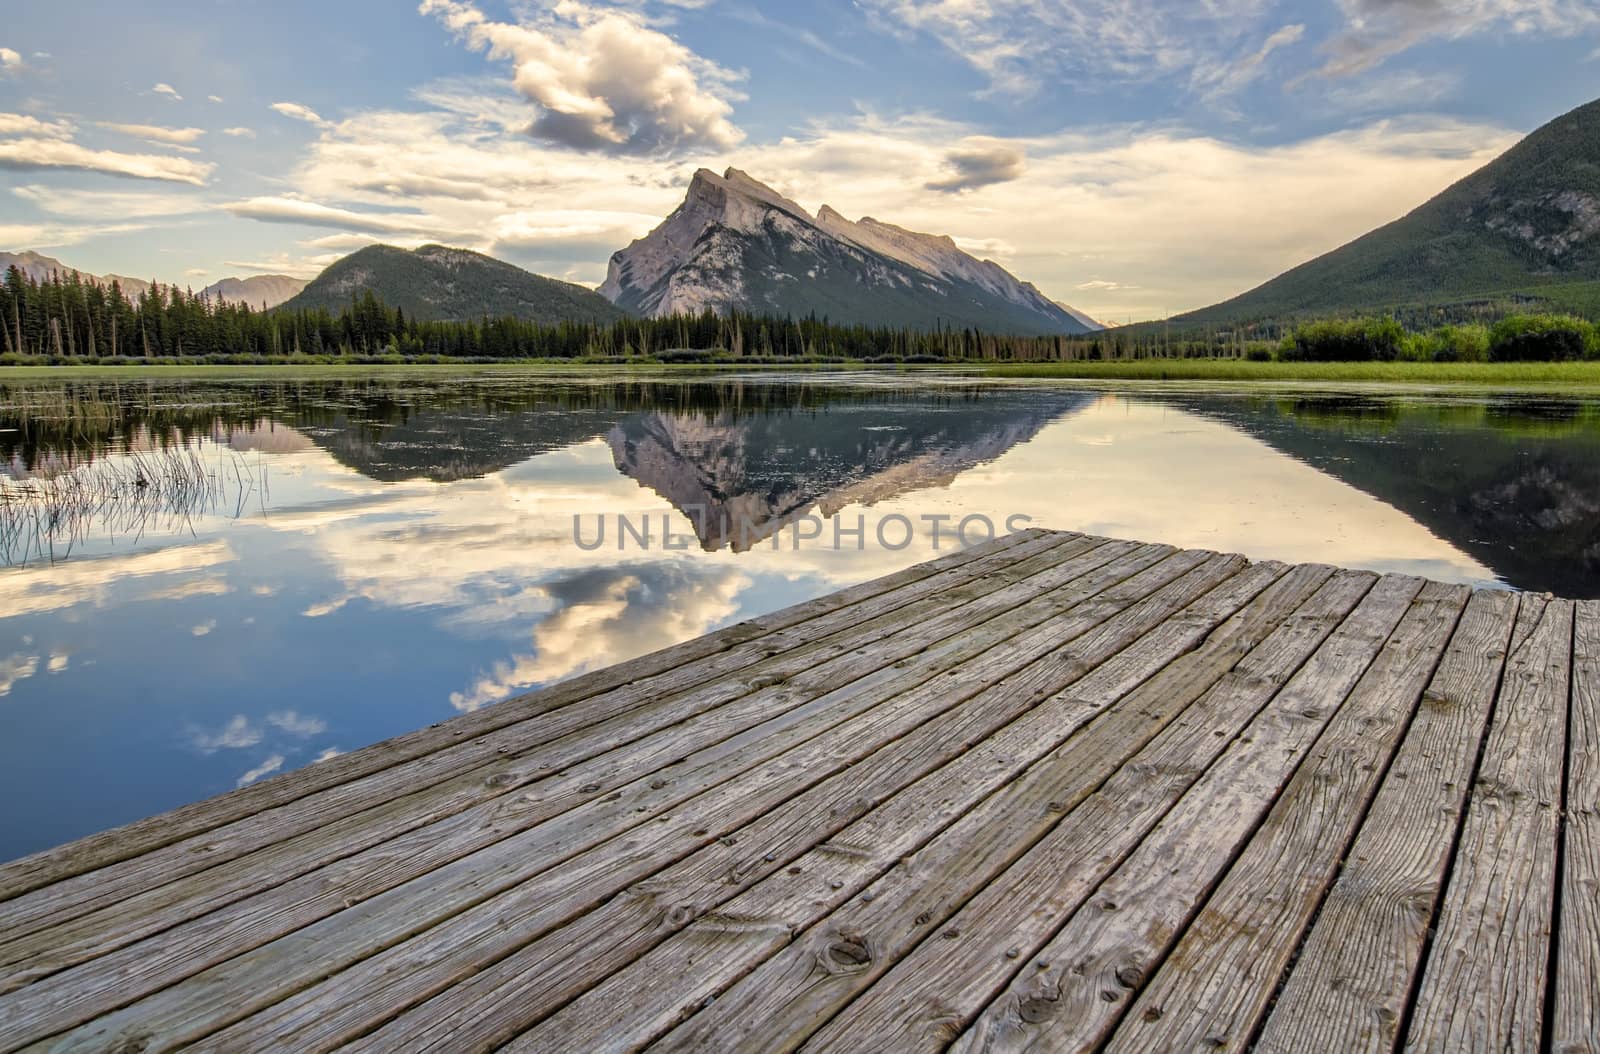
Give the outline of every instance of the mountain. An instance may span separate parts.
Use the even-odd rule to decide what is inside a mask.
[[[247,278],[227,278],[206,286],[200,293],[214,301],[235,304],[244,304],[256,309],[264,309],[274,307],[288,300],[303,290],[309,284],[304,280],[282,275],[258,275]]]
[[[867,507],[922,490],[947,487],[961,474],[1032,440],[1046,425],[1089,407],[1093,394],[1042,391],[993,393],[954,405],[928,394],[819,405],[804,413],[766,413],[656,411],[627,415],[606,435],[616,467],[686,515],[704,551],[747,551],[809,512],[826,521],[848,507]]]
[[[369,289],[389,307],[401,307],[409,317],[427,320],[461,321],[510,316],[537,322],[577,321],[610,323],[626,314],[590,289],[531,273],[507,263],[466,250],[430,245],[411,251],[375,244],[334,262],[298,294],[281,305],[287,310],[324,309],[336,314]]]
[[[113,282],[118,283],[124,295],[130,299],[135,298],[151,288],[152,282],[113,274],[98,276],[69,267],[58,260],[32,251],[25,251],[20,253],[0,252],[0,276],[14,265],[36,282],[45,282],[54,273],[64,278],[75,273],[83,281],[107,287]]]
[[[960,250],[951,238],[915,233],[868,217],[853,223],[825,205],[816,216],[736,168],[720,177],[704,169],[694,175],[685,200],[657,229],[614,255],[600,293],[623,308],[646,316],[738,310],[766,314],[825,317],[836,323],[886,324],[930,329],[938,325],[978,328],[989,332],[1029,334],[1083,333],[1097,327],[1083,316],[1052,301],[993,262],[979,260]]]
[[[1413,303],[1443,304],[1490,294],[1525,291],[1537,296],[1541,288],[1600,281],[1600,104],[1599,100],[1568,113],[1534,132],[1506,153],[1404,217],[1330,253],[1302,265],[1241,296],[1206,309],[1178,317],[1180,321],[1220,321],[1350,312]]]

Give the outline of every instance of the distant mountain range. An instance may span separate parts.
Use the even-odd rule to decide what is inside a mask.
[[[289,310],[322,308],[336,314],[369,289],[390,308],[399,307],[413,319],[458,321],[511,316],[537,322],[579,321],[607,323],[627,315],[591,289],[530,273],[511,264],[470,251],[431,245],[411,251],[383,245],[366,247],[332,264],[283,306]]]
[[[305,280],[282,275],[258,275],[242,279],[236,278],[223,279],[204,288],[201,292],[214,300],[230,303],[245,304],[258,309],[272,308],[287,301],[302,291],[309,283]]]
[[[228,277],[203,288],[198,292],[213,300],[231,303],[246,303],[257,309],[274,307],[293,296],[306,286],[306,281],[282,275],[259,275],[242,279]],[[113,274],[97,275],[72,268],[57,259],[30,251],[16,253],[0,251],[0,275],[14,265],[35,281],[45,281],[53,274],[65,277],[75,273],[83,281],[107,287],[116,282],[126,297],[135,299],[153,287],[151,281]]]
[[[535,274],[477,253],[434,245],[410,251],[378,244],[344,257],[308,284],[281,275],[222,280],[201,291],[218,300],[338,312],[367,290],[416,318],[450,320],[511,316],[537,321],[609,322],[627,316],[738,310],[770,315],[823,318],[843,324],[968,328],[1007,334],[1086,334],[1104,327],[1080,312],[1053,301],[997,264],[968,255],[950,238],[918,233],[867,217],[853,222],[824,205],[816,215],[736,168],[719,175],[703,169],[694,175],[683,203],[649,234],[614,254],[599,292]],[[1172,322],[1201,326],[1383,311],[1391,308],[1524,298],[1600,308],[1600,105],[1598,100],[1548,123],[1497,159],[1400,219],[1223,303],[1175,317]],[[0,253],[0,271],[14,264],[38,280],[73,269],[36,252]],[[118,282],[130,298],[150,288],[146,280],[79,272],[86,281]]]
[[[1417,303],[1439,304],[1520,292],[1535,296],[1575,283],[1600,282],[1600,104],[1600,100],[1563,115],[1531,134],[1506,153],[1404,217],[1224,303],[1180,316],[1173,321],[1218,322],[1349,313]]]
[[[729,169],[722,177],[704,169],[694,175],[685,200],[657,229],[614,255],[600,293],[624,309],[646,316],[736,310],[765,314],[824,317],[835,323],[970,327],[998,333],[1079,334],[1101,328],[1089,317],[1056,303],[992,262],[979,260],[960,250],[952,239],[913,232],[869,218],[853,223],[825,205],[816,216],[739,170]]]

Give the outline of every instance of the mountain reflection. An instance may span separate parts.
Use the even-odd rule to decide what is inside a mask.
[[[694,383],[419,384],[363,382],[183,386],[180,394],[159,385],[67,385],[41,393],[22,387],[0,410],[0,453],[8,479],[51,479],[102,472],[101,463],[155,451],[167,454],[208,440],[235,452],[286,454],[316,448],[369,480],[387,483],[421,480],[444,483],[484,478],[548,453],[602,438],[610,445],[617,469],[689,516],[704,550],[746,549],[816,507],[823,515],[940,485],[1034,437],[1046,425],[1093,402],[1089,395],[1040,391],[1002,393],[970,387],[857,387],[828,383],[730,380]],[[53,510],[42,516],[25,501],[29,488],[14,488],[0,512],[11,535],[50,530],[63,521]],[[0,557],[18,563],[17,552],[60,555],[55,538],[34,538],[32,546],[12,543]],[[79,541],[89,520],[118,506],[105,503],[75,510],[70,541]],[[224,465],[204,477],[219,489],[249,474]],[[208,492],[213,507],[227,504],[223,495]]]
[[[617,468],[661,496],[689,519],[704,550],[746,551],[814,508],[826,519],[853,504],[866,506],[921,490],[948,485],[959,473],[996,458],[1034,437],[1046,425],[1093,402],[1091,396],[1029,393],[1018,399],[980,399],[924,405],[916,401],[764,415],[758,418],[657,412],[631,415],[612,428],[607,437]]]
[[[1243,400],[1170,399],[1172,405],[1225,423],[1314,468],[1387,503],[1494,570],[1499,577],[1522,588],[1575,596],[1600,596],[1600,408],[1577,400],[1513,399],[1422,401],[1305,397]]]

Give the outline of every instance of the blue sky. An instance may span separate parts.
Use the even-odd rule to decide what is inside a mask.
[[[368,242],[463,244],[572,281],[599,283],[610,254],[671,211],[695,168],[738,166],[804,203],[952,236],[1064,301],[1110,320],[1152,317],[1220,300],[1407,211],[1550,118],[1600,95],[1600,7],[1588,0],[821,0],[803,5],[731,0],[371,0],[115,4],[88,2],[19,4],[0,27],[0,249],[40,249],[78,268],[201,285],[225,276],[280,271],[304,276]]]

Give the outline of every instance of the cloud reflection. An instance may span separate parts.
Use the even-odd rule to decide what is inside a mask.
[[[738,595],[750,586],[751,579],[729,567],[702,569],[684,560],[663,564],[640,564],[582,572],[544,586],[541,591],[555,605],[552,613],[537,623],[532,633],[534,651],[494,665],[492,673],[479,678],[467,691],[451,694],[451,705],[465,713],[534,687],[650,652],[706,632],[738,611]]]

